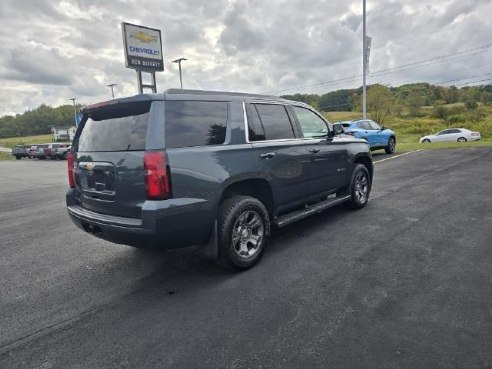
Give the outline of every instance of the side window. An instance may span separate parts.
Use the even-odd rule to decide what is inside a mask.
[[[356,123],[356,127],[359,129],[366,129],[365,125],[364,127],[364,122],[362,121],[360,121]]]
[[[381,128],[376,122],[372,121],[368,121],[369,125],[370,125],[372,130],[380,130]]]
[[[264,130],[266,140],[284,139],[295,138],[293,128],[287,113],[286,109],[283,105],[263,104],[255,104],[255,105]]]
[[[329,131],[327,125],[318,115],[311,111],[305,108],[293,106],[294,111],[297,118],[300,124],[304,137],[322,137],[327,135]]]
[[[450,131],[448,130],[444,130],[439,133],[437,134],[440,135],[445,135],[450,133]]]
[[[246,108],[248,127],[248,136],[250,141],[261,141],[265,140],[265,133],[256,109],[251,105],[247,104]]]
[[[227,102],[197,101],[166,101],[165,106],[165,139],[167,148],[174,148],[223,144],[225,140],[227,119]]]
[[[451,129],[449,133],[461,133],[461,131],[457,129]]]

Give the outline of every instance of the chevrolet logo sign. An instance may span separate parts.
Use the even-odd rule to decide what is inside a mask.
[[[143,43],[157,42],[157,36],[151,35],[147,33],[142,31],[138,31],[131,34],[130,37],[138,40]]]

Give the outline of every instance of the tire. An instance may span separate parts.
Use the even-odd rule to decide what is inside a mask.
[[[354,209],[358,209],[362,208],[366,205],[368,201],[371,188],[371,179],[369,173],[367,169],[364,165],[360,164],[355,164],[354,169],[351,176],[351,180],[349,190],[350,198],[346,204],[348,208]]]
[[[385,151],[387,154],[391,154],[395,152],[396,142],[396,141],[395,137],[390,137],[388,140],[388,145],[385,147]]]
[[[467,142],[467,139],[464,137],[459,137],[457,140],[457,142]]]
[[[62,156],[62,159],[65,160],[67,159],[67,152],[64,152]]]
[[[270,222],[268,213],[264,205],[257,199],[253,197],[240,195],[242,196],[234,196],[223,201],[219,208],[217,233],[218,231],[218,263],[229,268],[237,270],[244,270],[250,268],[259,262],[263,254],[270,232]]]
[[[17,160],[20,160],[22,157],[23,156],[17,155],[15,156]]]
[[[428,139],[425,139],[421,142],[424,143],[430,143],[432,142]]]

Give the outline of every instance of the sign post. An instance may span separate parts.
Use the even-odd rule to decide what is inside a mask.
[[[139,92],[142,93],[144,88],[150,88],[155,94],[157,91],[155,73],[157,71],[164,71],[164,66],[162,48],[161,30],[122,22],[122,29],[125,52],[125,64],[127,68],[136,69]],[[142,72],[149,73],[151,78],[151,84],[143,84]]]

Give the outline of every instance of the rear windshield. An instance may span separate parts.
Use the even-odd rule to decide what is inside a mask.
[[[125,151],[140,151],[145,150],[145,146],[150,106],[149,102],[129,104],[107,108],[100,111],[93,111],[89,113],[89,116],[80,135],[78,142],[78,151],[84,152]]]
[[[224,144],[226,134],[227,112],[227,102],[198,101],[166,101],[165,106],[165,139],[167,148],[174,148]]]

